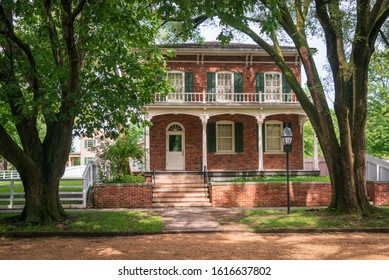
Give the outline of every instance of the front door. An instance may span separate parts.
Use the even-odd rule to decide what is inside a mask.
[[[167,141],[166,164],[166,170],[185,170],[185,153],[184,149],[185,145],[184,140],[184,132],[182,126],[178,124],[173,124],[168,127],[167,132]]]

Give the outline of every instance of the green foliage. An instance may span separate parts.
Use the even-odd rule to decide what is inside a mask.
[[[119,183],[130,182],[136,183],[137,182],[142,182],[143,177],[135,176],[131,174],[130,175],[129,160],[131,158],[136,160],[141,163],[144,157],[144,149],[138,145],[142,135],[142,128],[131,127],[133,129],[125,130],[114,143],[110,138],[100,142],[96,149],[97,162],[100,166],[101,176],[110,179],[110,181]]]
[[[366,129],[366,149],[368,154],[383,158],[389,158],[389,131],[388,127],[389,113],[389,49],[377,52],[373,55],[369,71],[369,86],[368,107],[368,111]]]
[[[108,183],[144,183],[145,181],[145,177],[140,174],[138,175],[130,174],[128,175],[124,175],[119,178],[113,179],[108,181]]]

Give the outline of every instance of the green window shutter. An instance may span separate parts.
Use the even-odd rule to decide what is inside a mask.
[[[286,94],[291,92],[291,88],[287,80],[285,75],[282,75],[282,87],[283,101],[288,102],[292,101],[291,100],[291,98],[290,94]]]
[[[185,72],[185,78],[184,76],[185,82],[184,80],[185,86],[185,93],[193,93],[193,72]],[[193,94],[185,94],[185,101],[194,101],[194,97]]]
[[[291,88],[287,80],[285,75],[283,73],[282,78],[282,87],[283,93],[289,93],[291,92]]]
[[[96,140],[94,138],[93,142],[93,146],[95,149],[96,145]]]
[[[260,72],[256,73],[256,91],[257,93],[261,92],[263,93],[265,92],[264,87],[265,87],[264,78],[264,74],[263,72]],[[260,96],[261,95],[257,94],[256,99],[256,101],[258,101],[260,100]],[[264,101],[263,99],[262,101]]]
[[[209,95],[208,96],[208,101],[215,101],[216,99],[216,95],[214,94],[210,94],[211,93],[216,93],[216,73],[212,72],[208,72],[207,75],[207,92]]]
[[[256,125],[256,151],[258,152],[259,151],[258,148],[258,140],[259,134],[258,125]],[[262,136],[263,138],[263,135]]]
[[[292,123],[290,122],[284,122],[283,124],[283,128],[287,127],[286,126],[287,124],[289,128],[292,129]],[[289,147],[289,152],[292,152],[293,140],[292,143]]]
[[[207,126],[207,140],[208,152],[216,152],[216,123],[208,123]]]
[[[237,101],[243,101],[243,94],[242,96],[243,90],[243,74],[238,72],[236,73],[234,73],[234,88],[235,98],[233,98]]]
[[[88,143],[87,145],[87,140],[84,140],[84,148],[88,148],[87,147]]]
[[[242,152],[244,151],[244,147],[243,138],[244,140],[243,133],[243,123],[239,122],[238,122],[236,123],[235,124],[235,152]]]
[[[210,93],[216,93],[216,73],[212,72],[208,72],[207,75],[207,92]]]

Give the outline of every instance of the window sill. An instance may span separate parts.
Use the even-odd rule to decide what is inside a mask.
[[[233,155],[238,153],[235,152],[216,152],[213,154],[218,155]]]
[[[286,152],[281,151],[279,152],[276,151],[272,152],[266,152],[262,153],[266,155],[267,154],[271,155],[269,154],[285,154]]]

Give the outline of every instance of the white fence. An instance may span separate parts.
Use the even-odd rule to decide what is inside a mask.
[[[59,187],[59,195],[63,208],[87,208],[87,196],[90,188],[94,183],[98,181],[98,170],[96,164],[90,161],[86,167],[82,176],[82,178],[62,178]],[[11,172],[2,172],[0,178],[0,209],[8,209],[23,208],[25,200],[24,195],[25,195],[23,186],[18,173],[15,171]]]
[[[366,154],[366,180],[370,181],[389,182],[389,162]],[[328,176],[328,171],[327,166],[323,157],[319,157],[319,162],[320,176]],[[313,158],[304,158],[304,170],[313,170]]]

